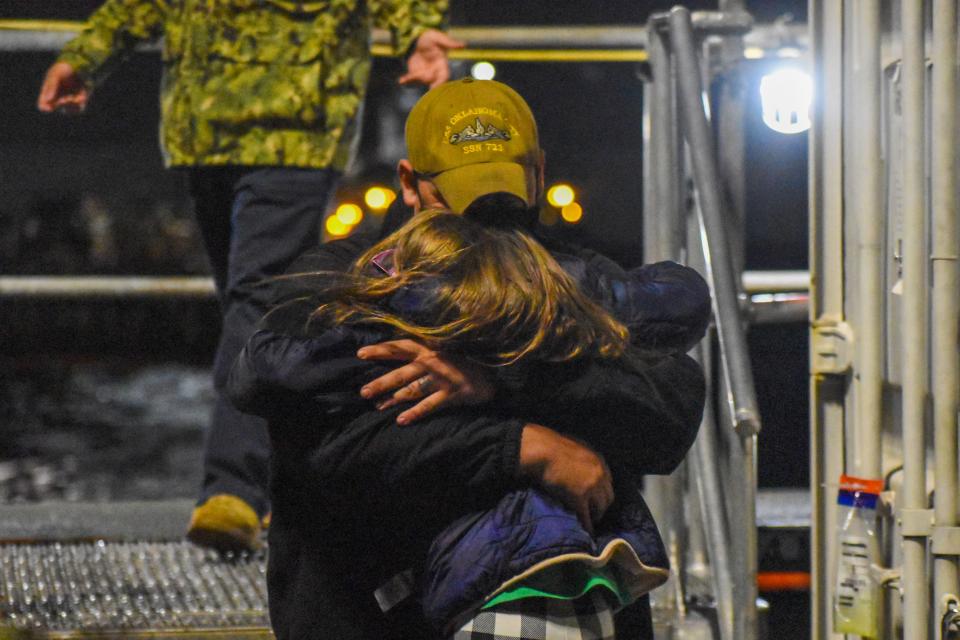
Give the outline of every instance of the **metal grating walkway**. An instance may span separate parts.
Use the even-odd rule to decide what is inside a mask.
[[[54,503],[0,506],[0,640],[88,638],[209,638],[270,639],[265,578],[267,553],[221,554],[181,541],[192,505],[191,501],[164,501],[158,502],[90,504]]]
[[[222,555],[185,542],[109,542],[101,541],[82,543],[14,544],[0,546],[0,622],[25,636],[43,638],[78,637],[151,637],[161,635],[206,637],[206,630],[222,637],[227,630],[243,637],[269,637],[265,585],[265,553]]]

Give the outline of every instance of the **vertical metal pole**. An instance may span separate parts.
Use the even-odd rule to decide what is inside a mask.
[[[722,70],[717,87],[716,123],[719,167],[728,206],[727,227],[735,269],[739,272],[745,268],[745,208],[745,112],[746,106],[744,73],[743,36],[736,34],[724,36],[718,53]],[[719,7],[721,12],[744,12],[745,8],[743,0],[720,0]]]
[[[715,413],[713,402],[708,400],[698,435],[693,447],[693,460],[690,469],[696,490],[707,542],[707,550],[711,572],[711,581],[716,605],[720,640],[734,640],[734,605],[732,559],[733,544],[727,503],[733,497],[727,493],[726,486],[719,464],[722,456],[717,436],[720,421]],[[698,216],[690,220],[687,233],[690,261],[690,265],[702,272],[707,270],[700,240],[701,232]],[[712,370],[711,353],[711,342],[705,341],[695,351],[695,356],[707,372]],[[707,399],[717,398],[708,376]]]
[[[882,302],[884,293],[881,264],[881,242],[884,225],[884,208],[881,193],[881,117],[880,4],[879,0],[853,0],[855,13],[852,87],[857,117],[847,120],[855,126],[853,143],[856,162],[852,168],[857,222],[858,305],[855,358],[856,384],[856,430],[852,454],[853,472],[863,478],[881,478],[882,340]]]
[[[734,640],[733,613],[733,575],[729,560],[731,544],[724,506],[723,484],[717,464],[719,458],[715,432],[717,424],[712,408],[708,406],[693,451],[696,470],[692,471],[702,510],[701,514],[707,536],[707,545],[721,640]],[[709,348],[705,345],[702,350]]]
[[[727,399],[736,431],[742,435],[758,433],[760,424],[746,342],[739,310],[739,283],[733,269],[724,223],[725,217],[711,129],[704,110],[702,85],[695,41],[689,11],[681,6],[670,11],[671,36],[674,42],[678,84],[678,95],[683,131],[689,145],[706,234],[710,242],[710,254],[708,258],[708,278],[714,286],[714,302],[722,353],[727,365],[724,369],[729,375],[730,394]]]
[[[810,347],[811,363],[810,396],[811,431],[811,462],[810,485],[812,502],[811,551],[811,635],[814,640],[839,640],[843,636],[832,632],[832,607],[838,548],[834,540],[837,528],[836,493],[835,484],[843,470],[846,379],[842,371],[821,372],[818,363],[818,332],[840,326],[844,320],[844,178],[843,145],[844,77],[843,73],[844,3],[837,0],[810,0],[809,21],[814,64],[812,73],[815,89],[813,125],[809,135],[810,215],[811,334]]]
[[[738,285],[726,236],[724,210],[711,129],[704,110],[702,81],[690,15],[687,9],[678,7],[671,10],[669,20],[677,67],[678,97],[683,131],[690,150],[700,207],[708,279],[711,285],[727,395],[726,401],[734,428],[740,437],[741,456],[738,477],[739,493],[743,499],[742,524],[743,537],[735,540],[741,546],[743,562],[738,571],[736,583],[737,603],[734,624],[736,638],[744,640],[755,638],[757,633],[756,586],[756,472],[754,455],[759,422],[752,374],[747,353],[747,346],[740,316]]]
[[[649,207],[644,213],[644,262],[652,262],[668,259],[679,260],[682,239],[680,235],[682,221],[676,202],[678,175],[676,155],[676,130],[671,63],[664,35],[651,25],[648,29],[648,51],[652,78],[648,85],[650,164],[647,174],[651,182],[651,197],[648,201]],[[684,612],[683,576],[685,551],[685,521],[683,509],[683,468],[668,476],[648,476],[645,480],[645,493],[650,508],[661,530],[673,570],[669,589],[660,589],[655,597],[655,606],[667,606],[672,613]]]
[[[960,350],[958,346],[958,318],[960,314],[960,280],[957,269],[960,252],[957,217],[957,64],[957,0],[934,0],[933,9],[932,147],[933,271],[932,293],[933,333],[932,337],[933,363],[935,466],[935,527],[957,527],[958,440],[957,436],[958,388],[960,381]],[[940,552],[934,547],[934,591],[940,620],[944,595],[958,595],[958,556]]]
[[[652,23],[648,28],[648,41],[647,46],[652,78],[650,86],[650,139],[652,162],[649,173],[655,195],[654,210],[645,212],[645,216],[656,221],[655,233],[644,239],[644,261],[649,262],[667,259],[678,260],[682,239],[682,221],[677,204],[677,183],[679,179],[676,146],[676,127],[671,59],[664,35]]]
[[[902,346],[902,421],[904,468],[902,519],[905,523],[902,542],[903,564],[902,581],[904,638],[927,640],[929,627],[926,564],[927,535],[908,518],[912,513],[926,509],[925,426],[925,402],[927,390],[927,298],[925,288],[926,259],[925,254],[925,108],[924,2],[919,0],[901,2],[902,57],[901,68],[901,110],[903,121],[903,229],[902,262],[903,275],[902,314],[903,335]]]
[[[672,63],[664,34],[651,23],[648,27],[648,52],[653,80],[651,87],[650,143],[653,164],[649,170],[655,196],[655,210],[645,212],[645,217],[649,216],[656,221],[655,235],[645,238],[645,262],[661,260],[679,260],[684,235],[683,216],[679,204],[679,192],[680,176],[678,154],[678,136]]]

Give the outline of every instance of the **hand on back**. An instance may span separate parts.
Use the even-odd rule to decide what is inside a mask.
[[[438,352],[412,340],[401,339],[361,348],[357,356],[365,360],[403,361],[407,363],[365,385],[361,391],[363,398],[374,399],[393,392],[390,396],[378,403],[378,409],[383,410],[402,402],[417,401],[413,406],[398,415],[397,422],[402,425],[407,425],[442,408],[481,404],[492,399],[495,391],[488,374],[483,367],[464,358]]]
[[[614,494],[611,474],[603,458],[588,447],[541,425],[527,424],[524,428],[521,442],[520,459],[521,473],[535,484],[551,494],[576,514],[588,532],[593,533],[593,524],[602,518],[614,499]]]

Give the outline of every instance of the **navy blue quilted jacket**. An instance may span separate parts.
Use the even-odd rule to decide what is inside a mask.
[[[639,492],[637,483],[624,480],[622,468],[613,472],[617,479],[616,502],[597,524],[593,535],[584,529],[574,514],[543,492],[531,488],[508,493],[494,508],[462,517],[436,536],[427,554],[420,580],[420,601],[428,622],[448,637],[481,608],[509,599],[541,594],[572,599],[601,584],[613,592],[607,594],[618,607],[628,605],[667,580],[669,564],[657,527]]]

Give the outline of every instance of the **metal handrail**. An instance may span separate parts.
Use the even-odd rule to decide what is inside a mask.
[[[451,59],[530,62],[634,62],[647,60],[647,27],[640,25],[618,25],[584,26],[451,26],[449,32],[452,36],[468,43],[468,48],[450,52]],[[0,51],[57,51],[82,28],[84,23],[79,21],[4,19],[0,21]],[[744,35],[747,46],[763,50],[776,50],[783,45],[805,47],[807,36],[802,25],[779,23],[752,26],[742,14],[731,19],[727,13],[705,11],[692,13],[695,28],[709,29],[726,28],[740,31],[751,29]],[[372,33],[372,54],[376,56],[393,56],[389,31],[376,29]],[[145,50],[159,50],[148,46]]]
[[[720,638],[749,640],[757,637],[756,477],[755,458],[756,438],[760,425],[743,324],[745,310],[731,248],[726,228],[728,217],[722,193],[712,129],[705,109],[701,61],[690,11],[680,7],[651,19],[650,43],[652,84],[648,127],[653,166],[648,175],[656,220],[645,223],[645,233],[655,237],[653,258],[674,257],[676,230],[674,198],[679,192],[681,170],[664,168],[665,158],[673,158],[671,165],[680,165],[685,155],[674,151],[679,143],[677,130],[671,124],[675,112],[696,188],[696,234],[691,240],[690,258],[701,261],[712,293],[722,376],[717,390],[727,405],[705,413],[704,426],[695,445],[691,474],[699,495],[717,606]],[[765,303],[775,302],[793,318],[798,307],[807,312],[805,301],[786,293],[795,288],[804,291],[809,285],[809,274],[794,272],[775,283],[780,293],[766,295]],[[735,23],[745,24],[744,14],[732,13],[719,32],[738,35]],[[728,465],[717,465],[721,448],[716,436],[725,441],[731,457]],[[716,423],[710,417],[731,420],[733,428],[714,431]],[[701,359],[709,358],[709,349],[700,349]]]
[[[716,166],[714,145],[708,117],[704,109],[702,80],[694,33],[689,11],[679,6],[670,12],[670,30],[677,67],[678,98],[683,134],[689,146],[702,219],[703,242],[706,249],[708,280],[711,284],[724,374],[729,390],[728,402],[734,429],[743,436],[755,435],[760,429],[759,415],[745,336],[740,318],[739,295],[725,224],[725,214],[720,180]]]
[[[215,296],[215,287],[212,278],[201,276],[111,276],[91,275],[87,276],[69,275],[56,276],[36,275],[0,275],[0,299],[58,298],[69,299],[80,299],[93,297],[136,298],[158,297],[199,298]],[[751,296],[751,307],[790,304],[802,304],[809,284],[805,271],[746,271],[742,277],[743,290]]]

